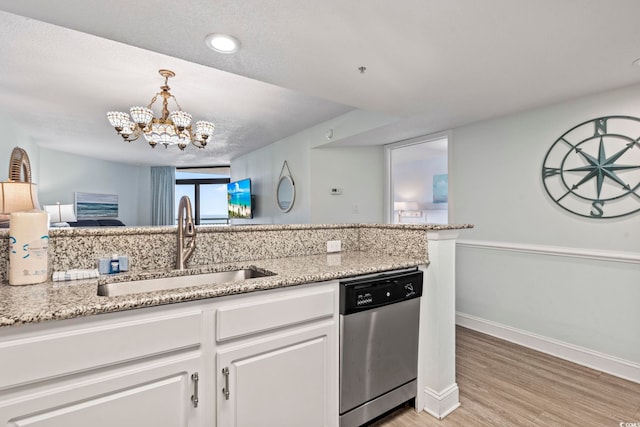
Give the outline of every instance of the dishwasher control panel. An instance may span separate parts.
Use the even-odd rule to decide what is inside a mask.
[[[420,297],[422,293],[423,272],[416,269],[406,271],[381,273],[381,274],[340,281],[340,314],[349,314],[406,300]]]

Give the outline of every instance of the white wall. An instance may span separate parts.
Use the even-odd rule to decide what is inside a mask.
[[[0,114],[0,130],[3,136],[0,146],[0,160],[4,159],[6,167],[5,173],[0,170],[0,180],[6,181],[8,177],[9,159],[12,149],[17,146],[26,150],[30,160],[33,182],[37,184],[39,204],[74,203],[74,191],[86,192],[119,194],[119,217],[126,225],[150,225],[150,168],[104,161],[48,149],[39,146],[26,135],[20,126],[10,119],[8,114]]]
[[[640,256],[640,218],[638,214],[616,219],[591,219],[573,215],[556,206],[543,189],[541,171],[545,154],[555,140],[573,126],[597,117],[615,115],[640,116],[640,86],[634,86],[454,129],[451,142],[450,194],[455,204],[454,223],[475,223],[475,229],[463,232],[460,237],[468,244],[458,245],[457,310],[462,314],[542,336],[640,364],[640,264],[618,260],[623,256]],[[604,257],[597,259],[574,256],[567,257],[551,253],[558,247],[570,248],[569,252],[604,253]],[[522,252],[517,250],[532,244],[536,251]],[[501,245],[513,249],[498,250]]]
[[[22,148],[27,152],[32,170],[32,182],[37,184],[39,181],[38,173],[39,155],[37,145],[8,117],[11,117],[0,110],[0,130],[2,137],[0,144],[0,159],[2,159],[2,163],[0,163],[0,181],[7,181],[9,172],[9,161],[12,150],[16,147]]]
[[[403,150],[408,148],[401,147],[393,149],[391,170],[392,176],[392,198],[394,202],[417,202],[422,215],[418,217],[405,216],[400,217],[399,212],[394,210],[394,223],[416,224],[420,223],[443,224],[448,223],[448,203],[433,203],[433,179],[436,174],[448,174],[448,159],[447,155],[428,158],[407,159],[406,155],[396,156],[399,150]]]
[[[84,192],[110,194],[118,194],[119,214],[118,218],[128,226],[143,225],[150,225],[150,168],[111,162],[85,157],[63,152],[40,148],[39,153],[40,160],[38,169],[39,181],[38,189],[40,205],[60,203],[74,203],[74,192]]]
[[[395,201],[411,201],[418,202],[421,209],[424,209],[436,207],[433,202],[433,176],[437,174],[448,174],[448,162],[447,155],[428,159],[418,159],[410,161],[398,162],[392,164]]]
[[[330,223],[383,222],[383,190],[384,176],[382,147],[321,147],[328,142],[326,135],[328,129],[336,129],[336,138],[348,129],[371,126],[371,116],[347,114],[331,120],[260,149],[234,159],[231,163],[231,180],[251,178],[257,209],[252,220],[232,220],[233,224],[310,223]],[[276,188],[282,165],[286,159],[296,185],[296,199],[292,210],[287,213],[280,212],[275,201]],[[328,189],[333,185],[343,188],[343,195],[331,196]]]
[[[637,367],[640,362],[640,264],[634,261],[640,254],[640,219],[638,215],[615,219],[590,219],[569,214],[550,200],[543,189],[541,171],[545,154],[555,140],[570,128],[589,119],[610,115],[640,116],[640,85],[452,129],[449,186],[453,223],[475,223],[475,229],[462,231],[457,251],[457,310],[462,317],[547,339],[607,358],[626,361]],[[337,124],[330,121],[232,161],[233,179],[249,177],[260,183],[258,195],[263,211],[257,222],[382,222],[384,181],[381,177],[384,161],[379,147],[353,148],[326,146],[326,131]],[[298,191],[294,215],[280,213],[273,208],[267,211],[263,203],[274,206],[275,184],[284,159],[289,161]],[[372,213],[368,219],[354,217],[353,208],[356,203],[360,212]],[[343,196],[330,196],[330,187],[342,188]],[[585,254],[604,254],[592,257]]]
[[[383,221],[384,155],[383,147],[372,147],[315,148],[311,152],[311,181],[310,192],[312,196],[311,207],[311,223],[379,223]],[[338,188],[342,191],[340,195],[331,195],[330,188]]]
[[[307,137],[310,131],[303,132],[254,151],[235,159],[231,163],[231,181],[247,178],[251,178],[254,201],[254,216],[252,220],[234,219],[230,220],[232,224],[243,224],[306,223],[310,222],[310,196],[308,191],[309,185],[309,141]],[[281,213],[276,203],[276,190],[279,177],[285,160],[288,166],[296,188],[295,202],[291,210],[287,213]]]

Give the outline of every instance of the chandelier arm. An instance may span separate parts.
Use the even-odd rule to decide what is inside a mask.
[[[207,143],[206,139],[205,139],[201,141],[195,138],[197,137],[193,136],[190,140],[191,144],[200,149],[201,149],[205,148]]]
[[[128,137],[123,137],[124,141],[127,142],[132,142],[137,140],[138,138],[139,140],[140,135],[138,135],[134,138]]]
[[[137,140],[142,134],[142,129],[141,131],[139,127],[136,127],[133,133],[128,135],[121,134],[122,138],[127,142],[132,142]]]

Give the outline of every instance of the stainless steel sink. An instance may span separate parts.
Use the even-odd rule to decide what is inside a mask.
[[[136,280],[124,282],[98,284],[98,296],[115,296],[182,288],[203,285],[212,285],[236,281],[246,280],[275,275],[274,273],[267,271],[250,268],[243,269],[199,274]]]

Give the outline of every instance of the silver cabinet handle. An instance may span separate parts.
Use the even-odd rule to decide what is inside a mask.
[[[191,397],[191,400],[194,408],[198,408],[199,398],[199,392],[198,388],[199,384],[199,374],[196,372],[191,375],[191,378],[194,384],[194,393]]]
[[[230,396],[229,385],[229,371],[228,367],[226,367],[222,369],[222,374],[224,377],[224,382],[225,386],[222,390],[222,392],[225,398],[225,400],[229,400]]]

